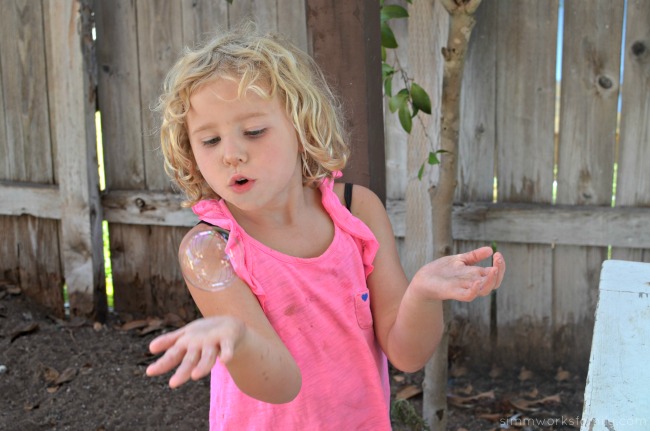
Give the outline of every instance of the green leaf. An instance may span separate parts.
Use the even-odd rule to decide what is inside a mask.
[[[398,114],[399,119],[402,126],[404,130],[408,133],[410,133],[412,129],[412,117],[407,103],[400,106]]]
[[[407,18],[409,15],[406,9],[401,6],[397,5],[390,5],[386,6],[380,8],[380,18],[382,23],[390,19],[397,18]]]
[[[440,163],[440,161],[434,152],[429,152],[429,154],[427,162],[430,165],[436,165]]]
[[[381,59],[384,63],[385,62],[387,57],[386,52],[386,50],[384,46],[381,46]]]
[[[393,49],[398,47],[397,41],[393,32],[386,22],[381,22],[381,45],[386,48],[391,48]]]
[[[233,0],[225,0],[228,2],[226,3],[232,4],[233,2]]]
[[[395,69],[390,65],[384,62],[382,62],[382,72],[383,76],[386,76],[391,75],[395,73]]]
[[[422,87],[415,83],[412,83],[410,91],[414,107],[415,106],[420,110],[430,115],[432,111],[431,106],[431,101],[429,96],[425,90]]]
[[[406,105],[409,96],[407,90],[403,89],[389,99],[389,110],[393,113],[400,109],[402,106]]]
[[[392,75],[389,75],[385,77],[384,82],[384,88],[385,94],[388,98],[392,97]]]
[[[423,162],[420,168],[419,167],[418,176],[418,180],[422,180],[423,175],[424,171],[425,165]]]

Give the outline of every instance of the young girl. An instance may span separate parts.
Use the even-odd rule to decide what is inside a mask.
[[[188,51],[169,72],[160,105],[164,117],[161,131],[166,167],[185,194],[201,222],[185,237],[214,225],[229,231],[227,250],[237,250],[230,262],[238,277],[229,287],[217,292],[205,292],[188,283],[188,288],[204,317],[178,330],[155,338],[149,347],[153,353],[167,352],[147,369],[147,375],[158,375],[179,367],[169,381],[172,388],[211,373],[210,430],[390,430],[387,358],[398,369],[411,373],[423,367],[438,345],[443,330],[441,301],[450,299],[469,301],[488,294],[500,285],[506,266],[499,252],[493,255],[494,267],[473,266],[493,254],[490,246],[437,260],[421,268],[409,283],[400,265],[390,223],[383,205],[374,193],[359,185],[347,191],[334,181],[348,158],[340,108],[316,65],[308,56],[277,36],[257,36],[250,28],[221,35],[196,51]]]

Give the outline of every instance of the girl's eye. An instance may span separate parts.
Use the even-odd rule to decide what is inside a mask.
[[[222,139],[219,137],[215,137],[210,139],[202,141],[203,144],[208,146],[212,146],[217,144]]]
[[[244,134],[247,136],[254,137],[258,137],[262,135],[263,135],[266,130],[267,129],[256,129],[258,130],[254,130],[246,131]]]

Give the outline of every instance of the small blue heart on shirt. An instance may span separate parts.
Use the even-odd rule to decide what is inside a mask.
[[[361,296],[361,297],[363,301],[367,301],[369,295],[367,294],[369,293],[363,293]]]

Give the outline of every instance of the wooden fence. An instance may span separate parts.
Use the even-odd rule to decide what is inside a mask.
[[[439,119],[435,114],[440,98],[441,48],[446,42],[447,15],[435,0],[414,0],[409,19],[392,23],[402,46],[396,51],[401,65],[433,96],[434,115],[416,122],[411,137],[401,133],[393,115],[386,115],[385,178],[378,47],[378,7],[376,1],[279,0],[275,2],[236,0],[231,6],[224,0],[144,1],[9,1],[0,5],[0,160],[0,275],[59,314],[63,314],[63,284],[67,285],[71,314],[100,315],[106,311],[100,221],[108,220],[116,311],[158,316],[171,312],[188,321],[198,315],[182,283],[176,259],[177,244],[195,218],[183,209],[162,169],[152,108],[160,91],[162,77],[185,45],[191,45],[218,26],[224,28],[252,15],[263,28],[280,30],[314,55],[342,95],[350,114],[355,152],[346,178],[370,186],[386,199],[405,267],[410,275],[432,255],[428,187],[435,184],[436,168],[428,168],[422,181],[416,175],[429,150],[436,149]],[[564,1],[561,9],[558,0],[483,0],[471,42],[464,80],[460,165],[454,235],[459,251],[494,241],[506,257],[509,271],[499,292],[470,304],[454,304],[453,345],[460,346],[470,362],[493,360],[544,368],[559,364],[585,370],[588,359],[600,266],[610,252],[616,258],[650,262],[650,173],[645,165],[650,158],[650,31],[650,6],[642,0],[628,0],[626,20],[623,0]],[[96,106],[101,111],[106,190],[98,193],[94,116]],[[556,84],[556,40],[560,21],[564,29],[561,85]],[[616,164],[616,206],[610,206]],[[92,37],[92,22],[96,22],[96,41]]]
[[[650,4],[642,0],[592,1],[484,0],[477,12],[477,23],[472,35],[463,82],[458,189],[453,231],[459,252],[494,241],[509,265],[502,287],[497,293],[469,304],[454,303],[451,342],[475,364],[498,360],[542,369],[563,364],[585,372],[588,362],[601,263],[608,257],[650,262],[650,174],[646,166],[650,150],[650,37]],[[432,168],[421,182],[415,177],[430,148],[437,149],[439,117],[416,123],[407,148],[387,149],[388,202],[405,213],[405,224],[395,223],[397,236],[405,235],[404,265],[410,274],[432,255],[428,188],[435,184],[436,170]],[[446,42],[447,19],[441,6],[433,1],[414,1],[406,33],[410,45],[400,47],[400,63],[407,66],[411,77],[424,84],[436,100],[440,100],[442,68],[440,49]],[[391,169],[403,169],[405,159],[407,184],[393,187]],[[563,30],[560,83],[556,82],[558,32],[561,22]],[[400,134],[394,128],[385,134],[390,138]]]

